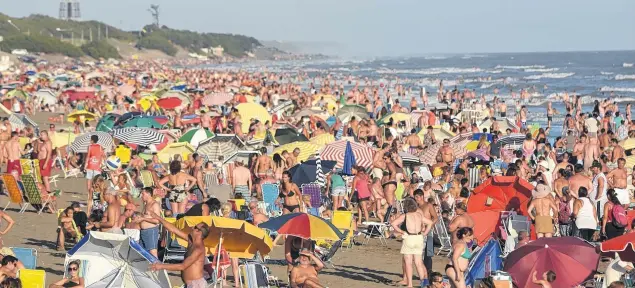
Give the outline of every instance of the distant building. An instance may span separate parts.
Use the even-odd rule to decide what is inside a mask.
[[[211,54],[218,57],[223,57],[224,52],[224,48],[223,47],[219,45],[219,46],[210,48],[212,53]]]

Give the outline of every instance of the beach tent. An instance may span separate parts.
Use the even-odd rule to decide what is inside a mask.
[[[66,255],[65,265],[68,265],[71,261],[78,260],[82,261],[82,268],[85,272],[83,276],[86,287],[120,287],[124,288],[141,287],[153,288],[172,287],[169,279],[166,270],[151,271],[150,265],[159,261],[143,248],[129,236],[102,232],[92,231],[77,244]]]
[[[38,98],[38,102],[43,104],[46,105],[46,104],[51,105],[57,103],[57,99],[56,94],[52,91],[48,89],[42,89],[36,92],[35,92],[33,96]]]
[[[466,284],[474,287],[475,281],[476,280],[487,278],[492,272],[502,270],[503,268],[503,261],[501,249],[499,242],[495,239],[491,238],[471,259],[468,265],[468,270],[466,274]]]
[[[520,215],[528,216],[527,206],[528,208],[528,202],[531,197],[534,186],[525,180],[517,176],[494,176],[489,178],[474,189],[468,200],[467,213],[474,213],[484,211],[518,211]]]

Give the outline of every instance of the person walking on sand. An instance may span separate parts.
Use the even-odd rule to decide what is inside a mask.
[[[543,183],[538,183],[532,196],[533,199],[529,205],[528,210],[529,211],[535,210],[535,215],[529,212],[529,216],[535,221],[536,232],[538,238],[546,237],[549,238],[553,236],[554,230],[554,224],[558,217],[558,208],[550,195],[551,191],[548,186]]]
[[[233,173],[233,178],[232,185],[234,197],[240,195],[242,199],[245,199],[245,203],[251,202],[251,191],[252,187],[251,172],[248,168],[246,168],[241,160],[235,161],[235,167]]]
[[[39,161],[40,173],[45,190],[46,193],[50,193],[50,187],[49,178],[51,174],[52,162],[52,144],[48,136],[48,132],[43,130],[40,134],[40,139],[39,150],[37,154]]]
[[[5,144],[4,149],[5,154],[7,158],[7,173],[13,175],[18,181],[22,172],[20,163],[21,153],[20,144],[18,138],[18,132],[11,132],[11,137],[9,141]]]
[[[163,270],[174,271],[181,271],[181,279],[186,284],[186,288],[203,288],[207,287],[207,283],[203,276],[205,257],[205,249],[204,240],[209,234],[209,226],[205,223],[201,222],[193,227],[188,235],[172,224],[166,221],[155,213],[150,211],[150,216],[159,221],[163,227],[178,237],[183,239],[187,239],[188,243],[187,250],[185,254],[183,262],[176,264],[166,264],[158,262],[151,265],[150,268],[153,271]]]
[[[391,224],[391,226],[397,234],[401,234],[403,239],[401,250],[405,267],[405,282],[398,283],[409,287],[413,287],[412,280],[413,269],[412,264],[413,260],[421,281],[427,280],[427,272],[423,262],[422,254],[426,244],[425,239],[434,222],[422,216],[414,199],[408,199],[404,201],[404,209],[406,213],[399,215]]]
[[[85,172],[85,176],[87,180],[87,189],[89,192],[89,196],[92,186],[92,181],[94,177],[101,174],[101,169],[105,155],[103,147],[98,143],[99,137],[96,135],[92,135],[90,139],[90,143],[87,154],[85,158],[84,168]]]

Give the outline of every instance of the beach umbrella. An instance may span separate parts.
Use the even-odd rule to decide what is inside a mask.
[[[443,145],[442,141],[437,139],[438,142],[424,150],[425,151],[421,158],[422,163],[428,165],[432,165],[436,163],[436,157],[439,153],[439,151]],[[464,146],[459,146],[459,144],[454,143],[450,143],[450,146],[454,152],[455,158],[458,159],[463,158],[468,152]]]
[[[68,91],[70,92],[65,92],[68,96],[68,101],[72,102],[75,101],[91,99],[94,99],[98,96],[93,92],[88,92],[72,91]]]
[[[6,94],[5,98],[11,99],[13,98],[17,98],[23,101],[25,101],[29,98],[29,94],[26,92],[22,90],[18,90],[16,89],[11,91]]]
[[[316,168],[316,178],[315,182],[322,187],[325,187],[325,177],[323,169],[323,165],[319,151],[316,154],[316,160],[315,158]],[[328,166],[326,167],[328,172],[329,171],[337,164],[333,161],[333,167],[328,168]],[[324,163],[325,166],[328,163]]]
[[[433,130],[432,131],[434,135],[436,141],[441,142],[446,139],[451,139],[456,136],[454,133],[449,130],[445,126],[439,125],[435,125],[431,126]],[[423,140],[424,137],[427,132],[427,129],[423,129],[419,131],[417,135]]]
[[[78,260],[89,267],[83,267],[85,272],[83,276],[85,283],[85,287],[107,288],[112,287],[130,288],[135,287],[154,287],[158,288],[171,287],[170,281],[166,271],[151,271],[150,264],[160,262],[136,242],[128,236],[102,232],[92,231],[85,236],[67,253],[65,262],[67,266],[70,261]]]
[[[350,141],[347,141],[345,150],[343,167],[342,169],[342,173],[346,175],[352,175],[352,168],[356,165],[356,161],[354,153],[353,153]]]
[[[296,129],[288,127],[284,127],[286,128],[280,128],[276,129],[274,136],[274,137],[276,141],[279,145],[282,145],[294,142],[304,141],[308,141],[308,138],[303,134],[299,133]]]
[[[56,131],[57,132],[51,133],[49,131],[49,135],[53,148],[57,148],[69,145],[76,139],[77,135],[69,131],[60,132]]]
[[[534,186],[525,180],[517,176],[494,176],[489,178],[474,189],[469,198],[467,208],[469,213],[474,213],[484,211],[494,211],[498,212],[505,211],[519,211],[519,214],[527,216],[528,214],[527,208],[528,202],[531,197]]]
[[[137,105],[144,111],[146,111],[151,108],[154,104],[156,109],[158,107],[156,101],[159,100],[158,97],[157,97],[153,95],[149,95],[143,97],[137,101]]]
[[[500,211],[494,211],[489,210],[472,213],[468,213],[474,220],[473,234],[476,241],[479,246],[487,242],[492,236],[496,231],[500,223]]]
[[[51,105],[55,104],[58,101],[55,93],[52,91],[48,89],[42,89],[35,92],[33,96],[38,98],[37,102],[46,105],[46,104]]]
[[[206,106],[219,106],[224,105],[228,102],[233,99],[233,95],[232,93],[222,92],[214,92],[204,96],[202,100],[202,104]]]
[[[124,123],[123,127],[130,127],[147,128],[161,129],[163,126],[153,118],[151,117],[136,117]]]
[[[272,118],[266,108],[259,104],[253,103],[242,103],[235,107],[238,111],[242,122],[241,127],[243,133],[249,133],[250,119],[254,119],[258,120],[263,123],[268,121],[271,123]]]
[[[500,137],[497,141],[503,146],[511,145],[516,146],[522,145],[526,137],[526,135],[518,133],[513,133],[515,134],[512,134]]]
[[[213,132],[207,128],[193,128],[186,132],[179,138],[178,142],[186,142],[190,144],[194,147],[198,147],[200,142],[214,136]]]
[[[323,169],[329,171],[334,168],[337,163],[334,161],[321,161],[318,167],[318,159],[312,159],[303,162],[294,166],[289,169],[289,173],[291,174],[293,181],[296,185],[300,186],[303,184],[313,183],[318,181],[318,174],[321,173],[322,175],[322,188],[324,184],[324,178]]]
[[[332,134],[328,133],[326,133],[316,136],[313,137],[308,140],[312,143],[313,143],[317,145],[324,146],[330,143],[335,142],[335,138]]]
[[[26,71],[24,74],[28,76],[32,76],[36,75],[37,72],[32,70],[28,70],[30,71]]]
[[[624,150],[628,150],[633,149],[635,148],[635,138],[627,138],[627,139],[623,141],[621,145]]]
[[[265,222],[260,224],[259,227],[273,231],[277,231],[279,234],[286,235],[290,235],[304,239],[337,241],[344,238],[344,235],[330,222],[322,218],[306,213],[291,213],[272,218]]]
[[[182,91],[186,90],[187,86],[188,85],[182,84],[174,86],[173,86],[169,89],[172,90]]]
[[[312,108],[306,108],[299,111],[294,114],[293,115],[294,118],[298,119],[302,117],[309,117],[317,114],[321,114],[325,112],[325,111]]]
[[[365,145],[355,142],[351,142],[344,140],[340,140],[326,145],[321,153],[321,160],[331,160],[337,162],[336,168],[341,168],[344,166],[347,147],[350,143],[351,149],[355,159],[356,165],[358,165],[369,169],[372,165],[374,152],[373,149]]]
[[[78,110],[70,113],[67,118],[68,122],[74,123],[74,122],[78,121],[83,123],[85,121],[91,121],[96,119],[97,115],[93,113],[89,112],[85,110]]]
[[[94,132],[86,133],[76,137],[74,141],[70,144],[69,148],[76,153],[86,153],[90,144],[91,144],[91,139],[92,135],[98,135],[98,140],[97,144],[100,144],[106,152],[112,152],[114,148],[114,143],[113,139],[111,135],[105,132],[96,131]]]
[[[337,122],[337,118],[335,116],[332,116],[328,117],[325,121],[328,126],[331,127]]]
[[[218,156],[223,156],[227,160],[234,154],[245,147],[245,143],[238,137],[234,134],[218,134],[199,143],[197,150],[197,153],[204,155],[209,159],[214,161],[220,158]]]
[[[467,272],[465,276],[465,280],[468,287],[475,287],[474,284],[475,280],[483,279],[488,277],[495,271],[499,271],[503,269],[503,260],[502,253],[499,241],[497,238],[490,238],[472,257],[469,262]]]
[[[138,116],[144,115],[142,114],[144,113],[135,111],[136,112],[128,112],[123,114],[119,117],[115,123],[115,125],[120,125]]]
[[[162,98],[156,101],[157,106],[158,106],[163,109],[170,110],[182,106],[183,102],[180,98],[176,97],[168,97],[166,98]]]
[[[535,271],[540,276],[545,272],[550,270],[560,277],[556,277],[555,282],[551,283],[552,287],[575,287],[589,279],[595,274],[599,262],[600,256],[595,247],[589,243],[577,237],[557,237],[553,238],[541,238],[524,245],[511,252],[506,258],[503,270],[509,273],[512,277],[514,284],[520,288],[537,287],[532,282],[532,276]]]
[[[271,114],[279,113],[292,112],[296,106],[293,102],[294,101],[287,100],[286,101],[282,101],[272,108],[271,109]],[[297,118],[297,116],[294,116],[294,118]]]
[[[132,144],[144,146],[149,146],[154,144],[158,144],[162,143],[165,139],[164,135],[156,130],[147,128],[127,127],[129,128],[121,128],[113,130],[113,137],[123,142],[128,144]]]
[[[412,116],[410,114],[399,112],[395,112],[386,115],[377,121],[377,125],[382,125],[390,122],[391,118],[394,123],[396,123],[404,121],[408,122],[411,121]]]
[[[405,152],[398,152],[400,158],[401,156],[402,161],[404,164],[405,165],[421,165],[422,163],[420,158],[409,153]]]
[[[16,116],[15,113],[9,116],[8,119],[11,125],[12,130],[23,130],[27,127],[26,126],[20,117]]]
[[[188,105],[192,103],[189,96],[185,93],[181,91],[173,90],[164,93],[159,96],[160,95],[154,94],[157,96],[161,99],[168,98],[177,98],[181,99],[182,103],[181,104],[183,107]]]
[[[296,160],[301,161],[299,162],[305,161],[311,156],[315,154],[315,152],[321,147],[317,145],[307,141],[303,142],[294,142],[279,146],[275,149],[272,154],[279,154],[281,155],[283,151],[287,151],[291,154],[296,148],[300,148],[300,153]]]
[[[120,115],[112,113],[108,113],[101,118],[97,124],[96,129],[96,131],[109,132],[113,129],[117,120],[120,116]]]
[[[625,234],[606,241],[602,242],[599,247],[600,252],[605,256],[613,258],[616,252],[619,256],[621,261],[630,262],[635,262],[635,232],[628,232]],[[631,217],[628,217],[632,219],[632,213],[629,213]],[[632,222],[629,218],[628,224]],[[634,210],[628,211],[630,212]]]
[[[356,120],[369,119],[369,116],[366,110],[366,107],[359,105],[345,105],[338,110],[337,114],[337,118],[339,118],[341,122],[348,123],[346,122],[352,121],[351,120],[354,116]]]
[[[93,71],[85,75],[85,79],[89,80],[95,78],[105,78],[105,74],[104,74],[101,72],[97,71]]]
[[[253,258],[257,251],[261,255],[266,255],[270,253],[273,244],[271,239],[266,231],[258,227],[243,220],[213,216],[189,216],[177,220],[175,226],[186,233],[190,233],[191,229],[200,223],[206,223],[209,227],[209,235],[204,240],[204,244],[209,253],[216,253],[223,248],[230,254],[232,258]],[[186,239],[177,238],[178,243],[185,248],[189,245]],[[220,253],[216,255],[220,256]]]
[[[157,154],[161,163],[168,163],[173,160],[175,155],[181,155],[182,159],[186,160],[190,154],[193,154],[195,150],[189,143],[183,142],[179,142],[175,143],[171,143],[161,150]]]

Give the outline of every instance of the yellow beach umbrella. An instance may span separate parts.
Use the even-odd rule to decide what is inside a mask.
[[[466,150],[468,151],[472,151],[476,150],[479,142],[478,140],[472,140],[474,141],[470,141],[466,146]]]
[[[326,133],[310,138],[309,141],[314,144],[318,145],[321,147],[333,142],[335,142],[335,138],[332,134],[328,133]]]
[[[630,155],[632,156],[628,156],[624,159],[626,160],[625,167],[627,169],[632,169],[635,164],[635,155]]]
[[[256,119],[263,123],[267,121],[271,122],[272,118],[266,108],[259,104],[253,103],[243,103],[236,106],[242,122],[241,127],[243,133],[249,133],[250,119]]]
[[[311,142],[301,141],[303,142],[294,142],[290,143],[280,146],[274,150],[272,154],[282,154],[282,152],[286,150],[291,154],[295,148],[300,148],[300,153],[297,160],[300,161],[305,161],[318,150],[321,146],[318,145]]]
[[[627,150],[635,148],[635,138],[627,138],[622,144],[623,149]]]
[[[142,111],[147,111],[152,105],[156,105],[156,100],[160,99],[159,98],[153,95],[150,95],[143,97],[136,103],[144,110]]]
[[[94,114],[85,110],[78,110],[73,112],[68,115],[68,121],[72,123],[78,120],[81,122],[83,122],[87,120],[90,121],[95,120],[98,116]]]
[[[207,252],[216,254],[219,248],[223,248],[229,253],[231,258],[252,258],[258,252],[262,255],[266,255],[271,251],[273,244],[271,239],[268,234],[264,230],[245,221],[234,219],[215,216],[193,216],[189,217],[184,217],[176,221],[175,226],[187,233],[190,233],[192,228],[201,223],[206,223],[210,228],[209,235],[204,241]],[[177,238],[178,243],[186,248],[188,244],[186,239]]]
[[[71,132],[56,132],[51,134],[50,136],[53,148],[57,148],[65,146],[70,144],[74,141],[77,136],[77,135]]]
[[[455,136],[455,133],[454,133],[450,131],[446,128],[440,125],[435,125],[431,127],[433,127],[433,131],[435,138],[436,141],[442,141],[445,139],[450,139]],[[427,132],[427,129],[423,129],[417,134],[421,139],[423,141],[424,136]]]
[[[176,142],[169,144],[164,148],[160,151],[157,154],[161,163],[169,163],[177,154],[181,155],[183,160],[187,159],[188,155],[194,153],[195,149],[189,143],[185,142]]]

